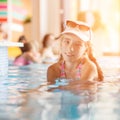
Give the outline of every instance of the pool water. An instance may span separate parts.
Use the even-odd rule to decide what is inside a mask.
[[[85,84],[77,86],[71,86],[65,89],[61,89],[55,88],[48,90],[49,86],[46,86],[46,71],[49,65],[50,64],[34,64],[26,66],[21,67],[13,66],[11,61],[9,67],[8,76],[0,76],[0,120],[120,120],[120,57],[104,57],[99,59],[99,63],[100,63],[103,69],[105,78],[105,81],[101,83]],[[49,87],[52,88],[53,86]],[[80,89],[77,88],[79,87]]]

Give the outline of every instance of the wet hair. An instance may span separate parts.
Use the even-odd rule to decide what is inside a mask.
[[[97,67],[98,75],[98,79],[99,81],[103,81],[104,78],[102,70],[98,63],[98,62],[95,57],[94,58],[92,46],[90,41],[88,41],[87,44],[88,50],[87,48],[87,53],[90,60],[95,63],[96,67]]]
[[[46,34],[43,39],[42,44],[43,42],[43,48],[46,48],[47,46],[48,40],[49,42],[49,37],[53,35],[52,33],[48,33],[50,34]]]
[[[27,41],[26,37],[23,35],[19,37],[18,42],[20,42]]]
[[[32,49],[32,45],[29,43],[24,43],[24,47],[20,47],[23,54],[23,52],[26,52]]]

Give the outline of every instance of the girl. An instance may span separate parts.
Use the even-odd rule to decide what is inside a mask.
[[[61,57],[58,62],[48,67],[47,74],[47,78],[48,82],[52,84],[56,82],[56,78],[58,80],[65,79],[74,81],[78,80],[79,81],[92,81],[99,80],[99,81],[103,80],[103,74],[94,56],[93,57],[92,49],[90,41],[91,37],[91,30],[89,26],[82,22],[67,20],[65,24],[66,26],[64,31],[60,34],[59,38],[61,41]]]

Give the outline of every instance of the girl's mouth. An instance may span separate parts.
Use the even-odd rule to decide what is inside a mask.
[[[65,52],[66,56],[71,57],[75,56],[74,55],[70,53],[66,53]]]

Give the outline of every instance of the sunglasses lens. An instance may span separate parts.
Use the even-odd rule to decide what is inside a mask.
[[[84,31],[88,31],[89,29],[89,27],[84,25],[79,25],[79,29],[83,30]]]
[[[85,25],[79,24],[76,23],[71,21],[67,21],[66,24],[66,26],[73,28],[77,27],[78,28],[83,31],[88,31],[89,29],[89,27]]]
[[[72,28],[76,27],[76,23],[75,23],[71,21],[67,21],[66,25],[69,27],[74,27]]]

